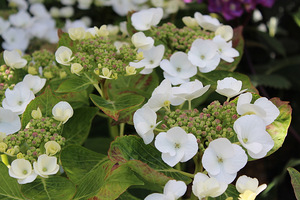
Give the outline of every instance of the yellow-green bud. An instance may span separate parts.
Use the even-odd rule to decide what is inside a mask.
[[[79,74],[82,70],[83,68],[81,64],[77,63],[73,63],[71,66],[71,73],[75,74],[79,76]]]
[[[80,40],[85,38],[85,33],[86,35],[85,29],[83,27],[79,27],[77,28],[70,28],[68,31],[69,37],[73,40]]]
[[[126,75],[132,75],[136,74],[136,68],[131,66],[126,66]]]
[[[48,141],[44,146],[46,150],[46,154],[49,156],[53,156],[54,155],[61,150],[61,147],[57,142],[53,141]]]
[[[32,110],[31,115],[33,119],[41,119],[42,117],[42,113],[39,107],[38,106],[37,110]]]
[[[31,66],[29,66],[28,69],[28,73],[32,75],[37,75],[38,73],[37,69],[35,67]]]
[[[183,23],[188,27],[190,27],[190,28],[199,26],[199,25],[196,20],[197,19],[187,16],[186,16],[182,18]]]
[[[44,72],[44,78],[45,76],[48,80],[49,79],[53,78],[53,76],[52,72],[48,71],[49,72]]]
[[[0,142],[0,152],[5,152],[7,148],[7,144],[3,142]]]

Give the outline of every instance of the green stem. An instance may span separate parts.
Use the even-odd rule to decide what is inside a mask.
[[[201,157],[200,153],[197,153],[193,158],[195,164],[195,168],[194,173],[195,174],[199,172],[202,172],[203,170],[203,166],[201,164]]]
[[[163,171],[168,172],[175,172],[180,173],[188,177],[193,178],[194,178],[194,174],[193,174],[179,170],[172,168],[173,169],[163,170],[157,170],[160,172],[165,172]]]
[[[120,135],[121,137],[125,135],[124,134],[125,123],[121,123],[120,126]]]
[[[157,128],[153,129],[160,132],[165,132],[166,130],[161,129]]]
[[[96,113],[96,114],[101,117],[105,118],[109,118],[106,114],[99,112]]]
[[[111,126],[112,119],[110,117],[108,120],[108,125],[111,137],[114,139],[115,137],[119,136],[119,133],[118,126]]]
[[[102,97],[103,97],[103,93],[97,82],[92,79],[85,73],[84,74],[89,80],[93,85],[97,91],[98,91],[101,96]]]
[[[188,108],[190,111],[192,107],[191,104],[191,100],[188,100]]]

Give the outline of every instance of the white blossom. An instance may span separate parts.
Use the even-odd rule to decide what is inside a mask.
[[[184,83],[189,81],[192,76],[196,75],[197,71],[197,67],[191,63],[188,59],[188,55],[183,52],[176,52],[170,57],[170,61],[166,59],[163,59],[160,63],[160,67],[164,70],[163,74],[165,78],[170,80],[173,85],[176,85]]]
[[[260,194],[263,190],[265,190],[267,186],[266,184],[261,184],[263,185],[258,186],[259,183],[257,179],[256,178],[252,178],[245,175],[243,175],[238,178],[236,182],[236,188],[239,193],[241,193],[240,197],[247,196],[251,196],[252,198],[250,199],[255,199],[256,196]],[[240,198],[243,199],[245,198]]]
[[[20,28],[28,28],[32,25],[33,21],[29,13],[23,10],[20,10],[18,13],[10,15],[9,18],[9,22],[14,26]]]
[[[5,20],[1,17],[0,18],[0,35],[10,27],[10,25],[9,21]]]
[[[192,188],[194,195],[201,199],[208,197],[217,197],[224,193],[226,190],[228,186],[229,185],[223,182],[220,182],[216,179],[214,177],[210,177],[202,173],[198,172],[194,177]]]
[[[12,134],[20,130],[21,128],[21,121],[18,115],[15,113],[8,109],[3,109],[5,108],[0,107],[0,132],[4,133],[7,135]]]
[[[73,57],[72,56],[72,50],[67,47],[63,46],[61,46],[56,50],[55,55],[55,57],[57,62],[63,65],[66,65],[67,66],[71,64],[70,62],[75,58]]]
[[[239,56],[239,52],[236,49],[232,48],[232,41],[226,42],[226,40],[219,35],[218,35],[214,37],[212,41],[217,45],[217,50],[219,54],[221,59],[225,60],[227,62],[232,63],[234,61],[233,57],[235,57]]]
[[[5,97],[2,102],[2,104],[3,108],[8,109],[17,114],[22,114],[25,110],[27,106],[30,102],[32,100],[35,98],[34,93],[27,87],[25,83],[21,82],[20,82],[16,84],[12,90],[11,91],[8,87],[5,92]]]
[[[138,32],[134,34],[133,34],[131,38],[131,40],[133,44],[136,48],[140,48],[144,50],[148,50],[152,48],[154,44],[154,41],[152,37],[146,37],[144,33],[142,32]]]
[[[241,91],[242,85],[242,81],[236,79],[232,77],[227,77],[225,78],[217,81],[217,87],[216,92],[222,95],[228,97],[226,98],[231,98],[247,90],[245,89]]]
[[[35,75],[27,74],[23,79],[23,83],[25,83],[30,90],[35,94],[39,92],[44,86],[46,82],[46,79],[44,78],[40,78],[40,77]]]
[[[158,193],[154,193],[149,195],[144,199],[146,200],[175,200],[183,196],[185,193],[187,189],[187,187],[185,183],[183,181],[169,180],[166,184],[164,188],[163,194]]]
[[[138,62],[130,62],[129,65],[135,67],[135,68],[139,68],[146,67],[141,71],[139,72],[142,74],[150,74],[153,70],[154,68],[158,67],[163,57],[165,48],[164,45],[159,45],[157,46],[153,46],[151,49],[147,50],[143,50],[139,49],[138,52],[143,52],[143,56],[144,58]]]
[[[133,116],[133,121],[135,129],[139,136],[143,139],[145,144],[147,144],[151,143],[154,138],[154,133],[153,131],[160,122],[156,123],[157,117],[156,113],[151,109],[147,106],[144,106],[136,111]]]
[[[219,20],[208,15],[202,15],[201,13],[197,12],[194,15],[194,17],[198,23],[203,29],[212,31],[216,31],[217,28],[222,25],[219,21]]]
[[[155,146],[161,153],[162,151],[162,160],[170,166],[172,167],[174,166],[179,162],[185,162],[191,159],[198,151],[198,145],[196,137],[192,134],[191,133],[187,133],[180,127],[173,127],[166,132],[162,132],[157,135],[155,139]]]
[[[31,5],[29,11],[30,9],[30,13],[34,15],[36,18],[40,19],[49,18],[47,19],[51,18],[50,14],[47,10],[44,4],[40,3],[35,3]]]
[[[52,110],[52,115],[53,113],[54,119],[55,119],[62,122],[64,125],[73,115],[73,110],[71,106],[68,102],[64,101],[61,101],[55,105]]]
[[[45,154],[43,154],[38,157],[37,162],[34,162],[33,165],[34,170],[36,174],[44,178],[48,178],[49,175],[53,175],[57,173],[59,169],[59,165],[57,163],[57,158],[53,156],[49,156]]]
[[[223,25],[219,27],[218,27],[215,32],[215,35],[219,35],[226,41],[228,41],[232,39],[233,37],[233,30],[231,26],[227,25]]]
[[[236,144],[232,144],[227,138],[218,138],[209,143],[209,145],[204,152],[202,159],[203,166],[208,173],[210,177],[215,177],[218,181],[223,182],[229,184],[236,178],[237,172],[245,166],[247,162],[248,158],[244,150],[240,146]]]
[[[218,52],[217,51],[217,46],[214,42],[210,40],[197,39],[192,43],[190,51],[188,53],[188,58],[192,64],[198,66],[200,71],[204,73],[206,73],[214,70],[218,65],[220,61],[220,56]]]
[[[14,178],[18,179],[18,183],[20,184],[24,184],[32,182],[36,179],[37,175],[32,168],[31,164],[28,160],[22,159],[14,159],[16,160],[12,161],[11,166],[9,169],[9,175]]]
[[[252,98],[252,94],[248,92],[247,93],[241,94],[238,99],[237,106],[237,113],[240,115],[254,114],[260,117],[264,120],[265,124],[268,125],[270,124],[279,116],[280,112],[279,110],[271,101],[264,97],[262,97],[258,99],[252,104],[251,103]]]
[[[163,12],[162,8],[149,8],[151,9],[142,10],[132,14],[131,18],[132,24],[136,30],[144,31],[147,30],[148,30],[152,27],[150,26],[155,26],[159,23],[163,16]]]
[[[4,41],[2,44],[3,49],[7,50],[11,50],[18,49],[24,52],[27,48],[29,44],[29,39],[30,41],[29,35],[26,30],[19,28],[11,27],[2,33],[2,37]]]
[[[274,142],[272,138],[266,130],[266,126],[263,120],[259,117],[255,115],[246,115],[239,118],[234,122],[234,126],[233,127],[242,146],[247,149],[248,154],[253,158],[257,159],[262,158],[266,156],[267,152],[271,150],[274,146]]]
[[[8,66],[14,69],[17,68],[17,69],[25,67],[27,63],[27,60],[22,58],[21,53],[21,52],[17,50],[13,50],[11,51],[5,50],[3,53],[3,57],[6,64]]]

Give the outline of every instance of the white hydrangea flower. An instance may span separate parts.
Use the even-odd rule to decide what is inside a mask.
[[[32,182],[36,179],[37,175],[32,169],[32,165],[31,164],[28,160],[22,159],[14,159],[16,160],[12,161],[11,166],[9,169],[9,175],[14,178],[18,179],[18,183],[20,184],[24,184]]]
[[[220,62],[220,56],[218,52],[217,51],[217,46],[214,42],[210,40],[197,39],[192,43],[190,51],[188,53],[188,58],[192,64],[198,66],[200,71],[204,73],[206,73],[212,71],[217,67]]]
[[[29,13],[23,10],[20,10],[18,13],[10,15],[9,18],[9,22],[14,26],[20,28],[28,28],[32,25],[33,21]]]
[[[232,41],[226,42],[226,40],[219,35],[218,35],[214,37],[212,41],[217,45],[217,50],[220,55],[220,58],[226,61],[227,62],[231,63],[235,60],[232,58],[240,56],[239,55],[239,53],[236,49],[232,48]]]
[[[26,30],[19,28],[11,27],[2,33],[2,37],[4,40],[4,42],[2,44],[3,49],[8,50],[20,49],[23,53],[27,48],[28,47],[30,38],[28,33]]]
[[[0,132],[4,133],[7,135],[12,134],[20,130],[21,128],[21,121],[19,116],[15,113],[10,110],[0,107]]]
[[[240,146],[236,144],[232,144],[227,138],[218,138],[209,143],[209,145],[205,151],[202,158],[202,162],[203,166],[208,173],[210,177],[214,177],[219,181],[229,184],[236,178],[237,172],[245,166],[247,162],[248,158],[244,150]]]
[[[172,88],[171,83],[168,79],[164,79],[160,84],[153,92],[151,97],[146,104],[148,106],[153,110],[156,112],[157,111],[161,108],[170,106],[170,104],[176,106],[181,104],[185,101],[184,99],[179,97],[175,97],[172,92]]]
[[[266,126],[263,120],[259,117],[255,115],[246,115],[239,118],[234,122],[234,126],[233,127],[242,146],[246,148],[249,155],[253,158],[257,159],[262,158],[273,148],[274,144],[274,142],[272,138],[266,130]]]
[[[110,3],[114,11],[115,12],[119,15],[121,16],[125,16],[127,15],[129,11],[135,10],[139,10],[137,5],[133,2],[131,1],[133,0],[125,0],[127,1],[121,0],[111,0]]]
[[[61,146],[55,141],[49,141],[47,142],[46,142],[44,146],[46,151],[46,154],[50,156],[52,156],[59,152],[61,150]]]
[[[35,94],[39,92],[44,86],[46,82],[46,79],[44,78],[40,78],[40,77],[35,75],[27,74],[23,79],[23,81],[21,82],[25,83],[30,90]]]
[[[17,10],[26,10],[28,7],[28,2],[25,0],[8,0],[9,3],[15,5],[17,5],[15,6],[19,9]]]
[[[174,166],[179,162],[185,162],[191,159],[198,151],[198,145],[196,137],[192,134],[191,133],[187,134],[181,127],[173,127],[166,132],[162,132],[157,135],[155,139],[155,146],[161,153],[162,151],[162,160],[170,166],[172,167]]]
[[[191,63],[188,59],[188,55],[183,52],[176,52],[170,57],[170,61],[166,59],[162,60],[160,63],[160,67],[164,70],[163,74],[165,78],[170,80],[173,85],[176,85],[184,83],[189,81],[192,76],[196,75],[197,71],[197,67]]]
[[[73,115],[73,110],[71,106],[68,102],[64,101],[61,101],[55,105],[52,110],[52,115],[53,113],[54,119],[55,119],[62,122],[64,125]]]
[[[0,35],[10,27],[10,25],[9,21],[5,20],[1,17],[0,18]]]
[[[61,46],[56,50],[55,55],[55,57],[57,62],[63,65],[68,66],[72,63],[69,63],[75,58],[73,57],[72,56],[72,50],[67,47],[63,46]]]
[[[210,85],[206,85],[204,88],[202,82],[200,82],[200,81],[196,79],[193,81],[181,84],[179,87],[173,87],[172,89],[173,95],[184,99],[190,101],[201,96],[209,89]]]
[[[265,124],[268,125],[270,124],[279,116],[280,112],[279,110],[271,101],[264,97],[262,97],[258,99],[252,105],[251,102],[252,98],[252,94],[248,92],[247,93],[241,94],[238,99],[237,106],[237,113],[240,115],[254,114],[260,117],[264,120]]]
[[[90,8],[93,2],[93,0],[78,0],[77,3],[78,1],[78,6],[77,7],[82,10],[86,10]]]
[[[136,48],[139,48],[144,50],[148,50],[152,48],[154,44],[154,41],[152,37],[146,37],[144,33],[142,32],[138,32],[134,34],[133,34],[131,38],[131,40],[133,44]]]
[[[250,199],[255,199],[256,196],[260,194],[263,190],[265,190],[267,186],[266,184],[261,184],[263,185],[258,186],[259,183],[257,179],[256,178],[252,178],[245,175],[243,175],[238,178],[236,182],[236,188],[239,193],[241,193],[240,197],[243,199],[245,199],[241,197],[245,196],[249,197],[249,196],[253,197]]]
[[[78,63],[75,63],[71,64],[71,69],[70,67],[71,73],[78,75],[79,77],[80,75],[80,73],[83,69],[82,65]]]
[[[50,14],[47,10],[44,4],[40,3],[35,3],[31,5],[29,11],[30,9],[30,13],[34,15],[36,18],[40,19],[51,18]]]
[[[147,144],[151,143],[154,138],[154,133],[153,131],[160,122],[156,123],[157,117],[156,113],[151,109],[147,106],[144,106],[136,111],[133,116],[133,121],[135,129],[139,136],[143,139],[145,144]]]
[[[155,26],[159,23],[163,16],[163,9],[161,8],[152,8],[148,9],[142,10],[132,14],[131,18],[132,24],[136,30],[144,31],[147,30],[148,30],[152,27],[150,26]]]
[[[14,69],[17,69],[25,67],[27,63],[27,60],[22,58],[21,56],[21,52],[17,50],[13,50],[11,51],[5,50],[3,53],[3,57],[6,64],[8,66]]]
[[[8,109],[17,114],[22,114],[25,110],[30,101],[34,99],[35,97],[34,93],[29,89],[25,83],[21,82],[17,83],[11,91],[8,87],[5,92],[5,97],[2,102],[2,104],[3,108]]]
[[[195,27],[199,26],[199,24],[198,24],[196,19],[192,17],[188,16],[186,16],[182,18],[183,23],[188,27],[192,28]]]
[[[208,197],[217,197],[224,193],[226,190],[228,186],[228,184],[221,182],[220,182],[216,179],[214,177],[210,177],[204,174],[199,172],[194,177],[192,188],[194,195],[201,199]]]
[[[219,20],[208,15],[202,15],[201,13],[197,12],[194,15],[194,17],[198,23],[203,29],[213,31],[215,32],[216,31],[218,27],[222,25],[219,21]]]
[[[48,178],[49,175],[53,175],[57,173],[59,169],[59,165],[57,163],[57,158],[52,156],[49,156],[45,154],[43,154],[38,157],[37,162],[34,162],[33,165],[34,170],[37,175],[39,175],[44,178]]]
[[[164,45],[160,45],[156,46],[153,46],[151,49],[147,50],[143,50],[139,49],[138,52],[143,52],[143,56],[144,58],[138,62],[130,62],[129,65],[135,67],[135,68],[139,68],[146,67],[139,73],[144,74],[150,74],[153,70],[154,68],[158,67],[163,57],[165,49]]]
[[[166,184],[164,188],[163,194],[158,193],[154,193],[149,195],[144,199],[146,200],[174,200],[178,199],[184,195],[187,189],[187,187],[185,183],[183,181],[169,180]]]
[[[215,35],[219,35],[224,39],[226,40],[224,41],[230,41],[233,37],[233,30],[231,26],[227,25],[221,25],[223,26],[218,27],[215,32]]]
[[[80,40],[85,38],[86,32],[84,28],[82,27],[76,27],[72,28],[69,28],[68,32],[69,36],[72,40]]]
[[[236,79],[232,77],[227,77],[225,78],[217,81],[217,87],[216,92],[222,95],[227,97],[229,101],[229,99],[246,91],[246,89],[245,89],[241,91],[242,85],[242,81]]]
[[[73,16],[74,14],[74,8],[71,6],[67,6],[60,8],[60,17],[69,18]]]

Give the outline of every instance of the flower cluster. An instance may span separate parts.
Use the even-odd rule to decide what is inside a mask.
[[[265,157],[269,151],[273,148],[274,142],[271,136],[266,130],[266,126],[272,123],[279,116],[279,110],[272,102],[265,98],[255,96],[256,100],[253,104],[251,103],[252,97],[251,93],[242,93],[246,90],[241,91],[242,85],[230,84],[232,83],[241,83],[232,77],[227,77],[217,82],[217,92],[227,97],[227,101],[221,105],[219,101],[214,101],[200,112],[199,110],[191,108],[191,101],[203,95],[210,86],[203,87],[202,83],[197,80],[181,84],[179,87],[171,87],[171,82],[166,79],[154,90],[151,97],[148,101],[142,108],[137,110],[133,118],[135,128],[137,132],[143,139],[146,144],[151,143],[156,134],[154,145],[162,154],[162,160],[172,167],[181,162],[185,162],[197,155],[201,157],[201,162],[195,165],[202,165],[209,176],[200,173],[195,174],[193,185],[193,193],[200,199],[207,197],[216,197],[224,193],[227,187],[237,177],[237,172],[245,166],[248,160],[248,156],[257,159]],[[238,190],[241,194],[241,197],[249,195],[255,196],[262,190],[256,191],[258,185],[252,187],[240,189],[242,186],[237,186]],[[181,109],[185,101],[189,103],[188,110]],[[229,101],[231,97],[238,96],[237,100]],[[173,112],[171,106],[180,106]],[[157,119],[162,115],[162,121],[157,122]],[[165,110],[163,115],[161,108]],[[159,117],[156,112],[160,113]]]
[[[231,20],[239,17],[245,12],[243,11],[249,12],[253,11],[258,5],[261,5],[265,7],[270,7],[274,4],[275,0],[250,0],[252,1],[242,0],[237,1],[235,0],[208,0],[208,8],[209,12],[222,14],[225,19],[227,20]],[[184,0],[185,3],[190,3],[193,1],[191,0]],[[203,0],[197,0],[198,3],[203,3]]]

